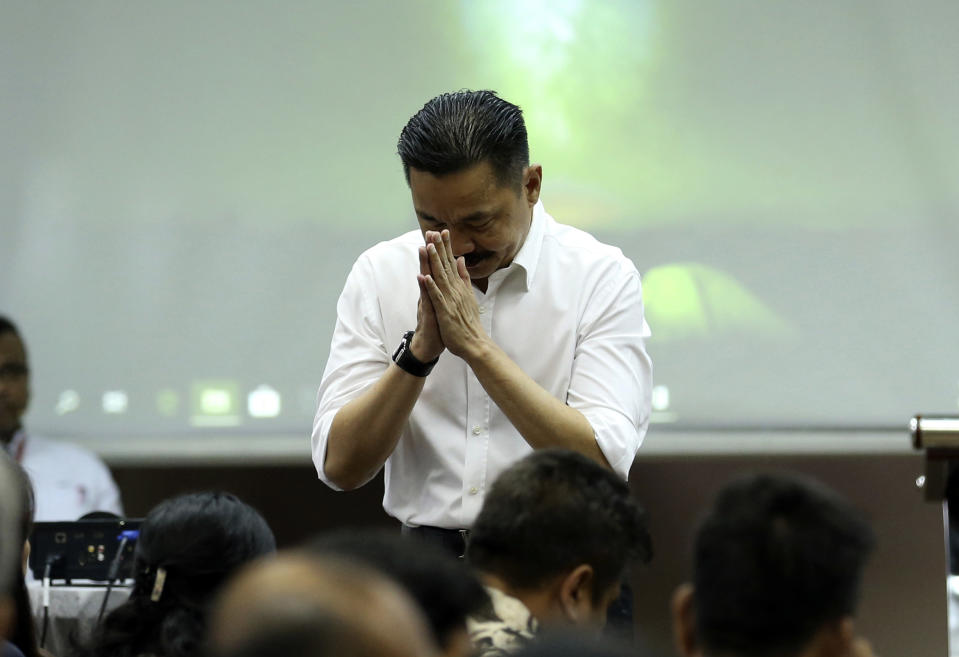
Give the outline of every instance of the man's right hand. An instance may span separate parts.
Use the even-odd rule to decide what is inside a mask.
[[[410,347],[413,356],[422,362],[429,362],[439,357],[445,348],[441,338],[434,309],[424,283],[419,281],[420,293],[417,311],[417,324]],[[419,248],[420,274],[424,276],[430,274],[430,265],[425,245]]]

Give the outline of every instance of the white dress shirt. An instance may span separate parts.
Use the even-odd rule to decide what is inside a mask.
[[[92,511],[107,511],[123,516],[119,491],[107,467],[93,452],[74,444],[27,434],[22,430],[14,436],[8,447],[11,455],[18,460],[31,479],[35,494],[35,521],[73,521]]]
[[[648,426],[651,388],[651,364],[643,343],[650,333],[644,317],[639,273],[619,249],[601,243],[584,231],[556,223],[537,202],[527,239],[509,266],[490,275],[486,294],[474,288],[484,329],[517,365],[550,394],[581,412],[593,427],[598,445],[615,471],[625,478]],[[532,449],[498,407],[463,360],[445,351],[426,381],[396,447],[385,466],[384,510],[407,525],[468,528],[480,509],[486,491],[500,472]],[[321,480],[336,489],[323,470],[329,433],[336,412],[381,377],[404,333],[415,328],[419,290],[416,279],[419,268],[417,248],[425,242],[417,230],[367,249],[354,264],[337,305],[338,317],[321,386],[312,436],[313,460]]]

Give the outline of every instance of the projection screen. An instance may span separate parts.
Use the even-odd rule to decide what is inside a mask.
[[[491,88],[525,109],[533,159],[544,166],[543,201],[550,214],[620,247],[642,272],[655,381],[652,433],[665,429],[898,428],[916,411],[959,412],[959,184],[959,4],[951,0],[910,3],[870,0],[836,3],[529,0],[378,2],[5,2],[0,9],[0,224],[0,311],[19,323],[31,354],[33,397],[27,424],[35,432],[87,441],[118,439],[149,456],[151,439],[195,444],[225,436],[302,438],[304,453],[342,285],[354,259],[366,248],[416,226],[395,143],[405,121],[434,94],[464,88]]]

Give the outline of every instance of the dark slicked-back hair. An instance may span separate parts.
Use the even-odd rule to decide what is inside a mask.
[[[407,183],[410,179],[410,167],[438,176],[458,172],[485,161],[489,162],[500,185],[521,188],[523,169],[530,163],[527,131],[520,108],[500,98],[492,91],[461,91],[439,95],[428,102],[409,121],[402,131],[398,143],[398,152],[401,158]]]
[[[594,596],[597,600],[622,574],[631,559],[649,560],[652,550],[645,511],[630,494],[626,483],[610,470],[580,454],[563,449],[544,449],[535,451],[506,470],[496,479],[472,528],[467,554],[469,561],[480,570],[497,575],[516,588],[534,589],[584,563],[591,565],[595,576]]]
[[[797,655],[820,628],[855,612],[862,569],[875,541],[871,528],[857,510],[832,490],[813,480],[785,474],[758,474],[736,480],[721,489],[712,508],[698,530],[694,546],[694,599],[697,634],[707,654],[749,657]]]

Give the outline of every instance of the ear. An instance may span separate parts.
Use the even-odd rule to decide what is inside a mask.
[[[594,570],[589,564],[580,564],[566,574],[560,582],[559,595],[559,602],[563,614],[570,623],[576,625],[588,623],[591,617],[594,582]]]
[[[527,202],[530,207],[534,206],[537,202],[540,195],[542,179],[542,166],[538,164],[532,164],[524,169],[523,180],[523,192]]]
[[[694,600],[694,589],[691,583],[684,583],[679,586],[672,596],[671,605],[673,628],[674,644],[678,654],[684,657],[697,657],[702,655],[696,634]]]

